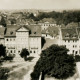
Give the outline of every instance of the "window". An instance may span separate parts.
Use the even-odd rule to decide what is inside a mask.
[[[5,40],[8,41],[8,39]]]
[[[33,33],[36,34],[36,32]]]
[[[35,51],[34,52],[35,54]]]
[[[74,54],[74,49],[73,52]]]
[[[73,47],[74,49],[74,44]]]
[[[13,32],[13,31],[11,31],[10,33],[12,36]]]
[[[20,51],[17,52],[20,53]]]
[[[12,49],[11,52],[12,54]]]
[[[15,42],[15,39],[14,40]]]
[[[74,53],[77,54],[79,52],[77,51]]]
[[[47,38],[47,33],[46,36]]]
[[[32,53],[32,51],[29,52]]]

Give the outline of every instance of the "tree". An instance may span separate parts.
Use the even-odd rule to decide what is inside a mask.
[[[0,80],[7,80],[9,76],[9,74],[7,74],[11,71],[10,70],[9,68],[1,67],[0,68]]]
[[[5,57],[6,55],[6,47],[1,44],[0,47],[0,58],[1,56]]]
[[[67,55],[68,49],[65,49],[67,48],[63,46],[53,45],[43,51],[42,52],[40,57],[36,64],[32,73],[31,72],[31,76],[32,80],[38,80],[40,75],[40,73],[42,73],[42,77],[41,80],[44,80],[45,75],[49,75],[58,79],[62,79],[62,80],[67,78],[73,76],[75,72],[75,65],[76,67],[74,57],[72,55],[68,55],[68,53]]]
[[[42,44],[41,48],[43,48],[43,47],[46,42],[45,38],[43,36],[41,39],[41,46]]]
[[[74,30],[77,26],[78,28],[78,23],[72,22],[66,25],[67,28],[74,28]]]
[[[16,24],[16,19],[11,19],[10,22],[11,20],[11,24]]]
[[[1,26],[2,24],[5,28],[7,26],[6,21],[4,18],[5,17],[2,17],[0,23]]]
[[[23,49],[22,50],[20,54],[21,57],[25,59],[23,60],[26,60],[28,55],[29,55],[29,53],[27,49],[25,48]]]

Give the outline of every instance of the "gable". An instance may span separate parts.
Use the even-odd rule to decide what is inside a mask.
[[[21,32],[22,31],[30,31],[28,29],[24,27],[19,27],[21,28],[18,29],[16,30]]]

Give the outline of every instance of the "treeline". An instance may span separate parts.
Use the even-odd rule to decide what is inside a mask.
[[[39,21],[45,18],[53,18],[57,23],[58,24],[63,24],[67,25],[68,23],[75,22],[80,22],[80,11],[69,11],[57,12],[54,11],[50,12],[40,12],[38,16],[35,17],[33,14],[31,14],[27,17],[33,19],[35,21]]]

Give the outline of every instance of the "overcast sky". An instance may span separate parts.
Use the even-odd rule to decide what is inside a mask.
[[[0,9],[80,9],[80,0],[0,0]]]

